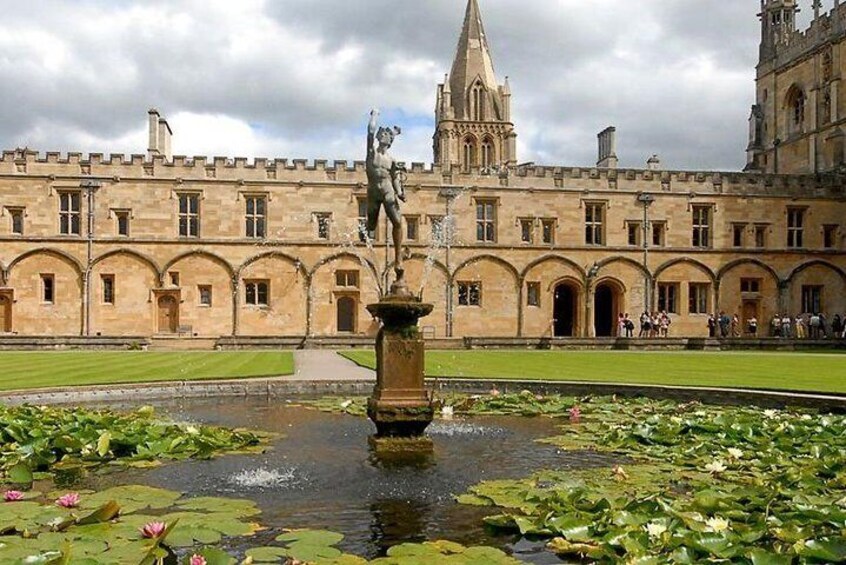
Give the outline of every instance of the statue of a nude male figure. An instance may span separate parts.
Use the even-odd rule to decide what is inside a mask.
[[[398,284],[402,282],[404,273],[402,258],[402,219],[399,201],[405,202],[403,183],[405,176],[405,170],[388,152],[395,138],[401,131],[398,127],[390,128],[378,127],[379,110],[372,110],[368,128],[366,169],[368,181],[367,206],[367,237],[374,239],[381,208],[384,206],[385,212],[391,224],[394,249],[394,266]],[[378,148],[374,143],[378,141]]]

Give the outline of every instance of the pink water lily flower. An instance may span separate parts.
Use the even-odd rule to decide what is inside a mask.
[[[23,500],[24,494],[19,491],[12,490],[4,492],[4,502],[14,502]]]
[[[199,555],[195,554],[190,558],[189,564],[190,562],[190,565],[207,565],[207,562],[205,558]]]
[[[571,421],[576,422],[580,420],[581,416],[581,411],[579,406],[573,406],[573,407],[569,409],[569,416]]]
[[[73,492],[64,495],[57,499],[56,502],[57,505],[64,508],[75,508],[79,506],[80,501],[80,497],[78,493]]]
[[[152,539],[161,537],[164,532],[166,528],[166,524],[163,522],[150,522],[143,526],[140,530],[141,533],[144,538]]]

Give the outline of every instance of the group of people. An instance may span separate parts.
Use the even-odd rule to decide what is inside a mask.
[[[668,337],[670,326],[672,322],[668,312],[643,312],[640,317],[637,324],[630,317],[628,313],[618,315],[618,336],[630,338],[634,337],[634,331],[639,324],[639,338]]]
[[[821,313],[802,314],[792,317],[788,314],[774,316],[771,322],[771,337],[806,339],[846,339],[846,315],[835,314],[829,323],[827,316]]]

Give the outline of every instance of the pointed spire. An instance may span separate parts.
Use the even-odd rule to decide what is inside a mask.
[[[461,101],[476,79],[480,78],[486,89],[490,92],[496,92],[498,87],[494,71],[492,59],[477,0],[468,0],[465,18],[450,76],[450,85],[453,96],[453,102],[459,116],[463,113],[464,105]]]

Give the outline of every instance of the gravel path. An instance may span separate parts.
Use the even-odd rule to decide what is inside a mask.
[[[374,371],[360,367],[351,361],[333,351],[321,350],[299,350],[294,352],[295,375],[286,379],[293,380],[326,381],[350,381],[375,380],[376,376]]]

